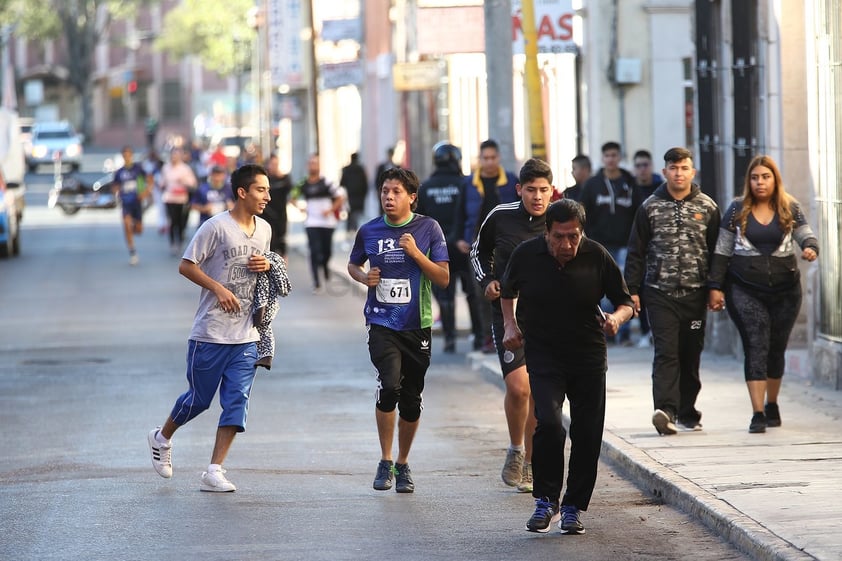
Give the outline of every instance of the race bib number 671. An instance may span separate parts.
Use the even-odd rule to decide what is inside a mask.
[[[408,304],[411,300],[411,289],[409,279],[397,279],[381,278],[379,283],[376,288],[376,296],[378,301],[388,304]]]

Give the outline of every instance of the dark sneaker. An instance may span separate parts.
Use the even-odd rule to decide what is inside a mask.
[[[656,409],[653,414],[652,423],[660,435],[673,435],[677,433],[677,428],[670,414],[660,409]]]
[[[698,419],[692,418],[678,418],[677,423],[682,430],[691,431],[700,431],[703,429],[702,425]]]
[[[585,529],[580,520],[580,510],[576,507],[572,505],[561,505],[561,519],[558,526],[563,534],[574,534],[579,535],[585,533]]]
[[[395,469],[396,473],[395,475],[396,483],[395,488],[397,493],[413,493],[415,488],[414,482],[412,478],[411,471],[408,464],[403,464],[395,463]]]
[[[548,532],[552,524],[560,519],[558,504],[556,502],[552,502],[546,497],[536,499],[536,508],[532,516],[528,521],[526,525],[526,530],[531,532],[544,533]]]
[[[377,471],[373,485],[373,488],[377,490],[388,490],[392,488],[394,471],[393,461],[388,460],[381,460],[378,465]]]
[[[779,410],[777,403],[767,403],[765,406],[765,413],[768,427],[780,427],[782,423]]]
[[[506,458],[502,469],[501,476],[504,483],[509,486],[517,486],[522,480],[523,467],[525,456],[524,451],[514,450],[510,448],[507,452]]]
[[[751,420],[749,429],[749,433],[765,433],[767,428],[768,424],[767,418],[764,412],[755,412]]]

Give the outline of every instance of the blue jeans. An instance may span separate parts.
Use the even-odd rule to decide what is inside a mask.
[[[623,272],[627,255],[627,247],[623,246],[605,246],[621,271]],[[621,325],[615,340],[618,342],[622,342],[630,340],[630,322],[626,322]],[[603,297],[600,304],[604,311],[612,311],[615,309],[613,305],[607,298]]]

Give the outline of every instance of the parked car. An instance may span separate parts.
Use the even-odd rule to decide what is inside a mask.
[[[82,137],[78,135],[71,124],[65,121],[58,122],[43,122],[35,123],[32,130],[31,151],[26,156],[26,164],[30,172],[36,172],[39,165],[54,165],[55,159],[60,159],[63,164],[69,164],[74,171],[78,171],[81,166],[81,161],[83,153]]]
[[[255,130],[244,126],[242,129],[232,128],[225,128],[220,130],[211,137],[210,147],[221,145],[225,156],[237,160],[245,149],[254,143],[255,135]]]
[[[20,224],[22,220],[25,204],[25,190],[24,180],[25,172],[23,146],[18,114],[14,111],[0,106],[0,259],[20,253]]]
[[[23,206],[23,188],[15,189],[8,187],[0,171],[0,258],[6,258],[20,253],[20,222],[22,218]]]

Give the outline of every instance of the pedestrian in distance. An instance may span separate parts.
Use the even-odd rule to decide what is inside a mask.
[[[543,159],[531,158],[520,168],[517,189],[521,201],[498,205],[490,212],[483,223],[471,250],[471,264],[484,296],[492,304],[492,332],[505,386],[504,408],[510,441],[501,473],[503,482],[523,493],[533,492],[532,460],[532,437],[536,424],[525,357],[522,348],[506,349],[503,344],[504,324],[500,298],[501,292],[500,282],[512,252],[522,242],[543,234],[545,230],[545,215],[554,191],[552,169]]]
[[[494,140],[489,138],[480,144],[479,165],[472,175],[466,178],[463,195],[459,203],[456,230],[462,236],[456,242],[456,248],[465,256],[469,255],[472,243],[476,237],[480,226],[492,209],[499,204],[513,202],[519,200],[517,189],[518,178],[515,174],[505,169],[500,162],[499,144]],[[473,350],[480,350],[484,353],[494,353],[495,349],[491,329],[491,307],[488,301],[480,299],[479,305],[481,316],[482,337],[473,340]],[[475,275],[469,274],[469,281],[474,283],[473,291],[480,294],[481,288],[476,284]]]
[[[162,197],[167,211],[171,255],[175,256],[179,254],[184,242],[186,227],[189,215],[190,192],[196,188],[197,182],[194,172],[184,160],[183,149],[176,147],[170,151],[170,161],[164,164],[161,172],[163,185],[163,193]]]
[[[797,256],[809,262],[816,261],[819,251],[818,242],[798,201],[786,192],[778,166],[770,156],[760,155],[753,158],[748,167],[741,197],[736,198],[725,211],[711,265],[710,277],[709,308],[717,312],[726,307],[739,332],[744,350],[744,373],[753,413],[749,426],[749,433],[764,433],[767,427],[779,427],[782,423],[778,400],[785,368],[785,353],[790,335],[800,309],[802,294]]]
[[[641,202],[649,197],[654,191],[659,186],[664,182],[663,177],[653,171],[653,165],[651,153],[646,150],[638,150],[633,157],[634,174],[640,194]],[[640,327],[640,338],[637,344],[637,348],[647,348],[651,347],[650,327],[645,306],[645,295],[643,289],[639,295],[641,303],[641,308],[638,315]]]
[[[233,208],[234,202],[233,194],[227,183],[228,175],[226,169],[220,166],[213,166],[206,181],[200,184],[193,195],[191,203],[192,209],[199,213],[199,225],[203,224],[212,216]]]
[[[633,157],[634,175],[640,194],[641,201],[649,197],[664,181],[663,177],[654,171],[653,163],[651,153],[646,150],[637,150]]]
[[[619,268],[606,249],[584,236],[585,211],[577,201],[561,200],[550,205],[546,213],[545,233],[520,244],[511,255],[501,282],[501,305],[505,328],[503,344],[511,353],[524,348],[537,421],[533,442],[532,465],[536,508],[526,525],[527,531],[545,533],[556,520],[563,534],[585,534],[579,513],[588,509],[596,480],[604,426],[607,359],[605,336],[614,335],[634,314],[632,301]],[[565,398],[569,399],[571,449],[566,489],[562,498],[566,433],[562,420],[562,408]],[[608,314],[602,313],[598,303],[606,295],[616,310]]]
[[[258,274],[270,270],[270,262],[264,254],[269,250],[271,231],[269,224],[259,217],[269,200],[269,185],[266,171],[261,166],[247,165],[235,170],[230,182],[236,197],[233,210],[213,216],[199,228],[185,250],[179,268],[179,273],[202,288],[199,305],[188,341],[187,372],[188,390],[178,398],[164,424],[150,431],[148,438],[153,467],[161,477],[172,478],[172,437],[177,430],[209,407],[218,389],[222,412],[219,419],[215,442],[209,467],[201,476],[201,491],[235,492],[236,486],[228,480],[222,467],[236,434],[245,431],[249,400],[258,358],[257,343],[259,335],[254,323],[252,306]]]
[[[308,158],[308,176],[293,189],[292,198],[302,197],[306,203],[305,229],[307,236],[314,293],[318,294],[323,291],[322,277],[326,285],[330,277],[329,263],[333,249],[333,236],[338,220],[338,214],[344,203],[344,198],[339,186],[329,181],[321,175],[319,155],[314,153]]]
[[[408,461],[411,447],[420,422],[425,375],[430,363],[432,322],[431,285],[445,287],[450,281],[447,244],[440,225],[432,218],[415,213],[420,180],[410,169],[390,168],[381,175],[380,201],[384,214],[366,223],[358,230],[348,263],[348,272],[352,279],[368,287],[364,310],[370,358],[376,370],[377,384],[375,415],[381,453],[373,485],[376,490],[392,489],[393,482],[398,493],[413,493],[415,487]],[[393,463],[393,444],[397,422],[398,454]]]
[[[385,160],[378,164],[373,182],[373,188],[379,199],[382,182],[380,179],[381,174],[386,170],[394,167],[398,167],[394,160],[395,151],[393,147],[389,147],[386,151],[385,156]]]
[[[556,196],[557,192],[554,193],[554,201],[563,198],[579,201],[581,198],[581,192],[585,184],[592,174],[592,166],[590,158],[583,154],[579,154],[571,160],[571,174],[575,182],[573,186],[568,187],[562,192],[561,196]]]
[[[601,149],[603,167],[592,177],[585,182],[579,201],[584,205],[588,221],[586,236],[606,247],[622,270],[626,259],[628,240],[637,209],[641,201],[634,176],[620,166],[622,153],[620,144],[613,142],[606,142]],[[625,324],[615,339],[617,343],[624,345],[631,344],[629,325]],[[608,306],[608,302],[603,303]]]
[[[115,172],[113,184],[114,195],[120,200],[124,235],[129,254],[129,263],[136,266],[139,261],[133,236],[143,234],[143,224],[142,220],[145,202],[152,194],[154,183],[152,176],[145,171],[141,163],[135,162],[133,158],[133,149],[129,146],[124,146],[121,152],[125,164]]]
[[[266,168],[269,175],[270,191],[271,199],[264,212],[263,216],[270,224],[272,228],[272,240],[270,244],[271,251],[285,257],[287,253],[287,246],[286,237],[288,225],[288,217],[287,208],[292,190],[292,182],[290,176],[282,171],[280,167],[280,160],[277,154],[272,153],[268,159]]]
[[[455,353],[457,336],[456,313],[456,291],[458,278],[468,306],[473,341],[482,341],[484,335],[482,301],[470,269],[468,255],[460,250],[457,243],[463,234],[459,229],[460,225],[458,219],[459,208],[465,192],[465,178],[461,170],[462,153],[459,148],[447,142],[439,142],[433,148],[433,161],[435,168],[431,176],[421,183],[418,193],[417,213],[429,216],[438,222],[442,229],[448,242],[449,262],[451,281],[449,285],[444,287],[434,287],[433,292],[439,308],[442,329],[445,341],[444,353]]]
[[[706,285],[711,254],[715,248],[720,222],[719,210],[715,202],[691,181],[695,176],[692,154],[687,148],[677,147],[666,151],[663,173],[666,180],[638,209],[629,241],[625,277],[637,314],[641,310],[640,293],[644,289],[654,347],[653,371],[652,375],[654,411],[651,421],[660,435],[672,435],[678,433],[676,423],[686,430],[701,431],[701,412],[694,408],[701,385],[699,374],[700,358],[704,345],[708,293]]]
[[[345,188],[348,198],[348,215],[346,225],[347,229],[347,233],[351,234],[355,233],[359,225],[365,210],[365,201],[368,190],[368,179],[364,168],[359,162],[359,154],[355,152],[351,155],[349,164],[342,168],[340,181],[340,185]]]

